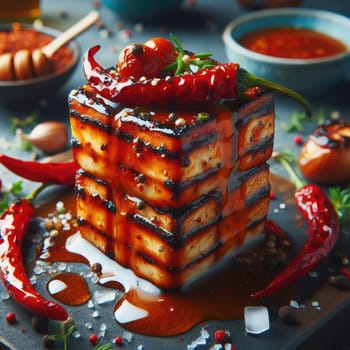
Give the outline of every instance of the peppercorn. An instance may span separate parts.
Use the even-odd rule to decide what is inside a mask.
[[[299,317],[297,310],[287,305],[284,305],[280,307],[278,311],[278,316],[282,322],[286,324],[291,326],[295,326],[299,324],[300,322],[298,315]]]
[[[42,342],[45,348],[50,349],[52,349],[56,347],[53,340],[52,340],[48,334],[45,334],[42,338]]]
[[[102,271],[102,265],[100,263],[96,262],[92,264],[90,270],[91,268],[91,271],[97,274],[100,274]]]
[[[131,48],[132,53],[137,56],[140,55],[142,55],[144,52],[143,46],[141,44],[135,43],[134,43]]]
[[[176,122],[174,121],[178,118],[177,117],[176,113],[172,112],[168,115],[168,120],[171,122]]]
[[[141,173],[142,174],[137,175],[135,179],[136,181],[140,183],[144,183],[146,181],[146,177],[145,175]]]
[[[349,290],[350,288],[350,281],[347,277],[342,274],[339,275],[333,276],[331,276],[328,281],[329,283],[329,284],[335,287],[340,290]]]
[[[48,332],[49,321],[48,320],[46,317],[42,317],[38,315],[34,315],[32,318],[32,326],[34,330],[40,333],[45,334]]]

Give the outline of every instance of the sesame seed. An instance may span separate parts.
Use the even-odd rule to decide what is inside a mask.
[[[176,119],[175,124],[177,126],[184,126],[186,124],[185,119],[181,118],[177,118],[179,119]]]
[[[154,79],[152,79],[151,84],[153,86],[155,86],[159,83],[160,79],[156,78]]]

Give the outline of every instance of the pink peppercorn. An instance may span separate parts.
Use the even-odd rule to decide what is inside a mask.
[[[88,339],[91,345],[96,345],[98,342],[98,335],[94,333],[95,334],[91,334]]]
[[[6,319],[9,324],[13,324],[16,323],[16,316],[14,312],[9,312],[8,314],[7,312]]]
[[[276,197],[275,193],[271,190],[269,193],[269,198],[271,199],[275,199]]]
[[[123,340],[121,336],[116,336],[118,337],[115,337],[114,341],[117,346],[118,346],[122,345],[123,341]]]
[[[302,137],[300,135],[296,135],[294,138],[294,143],[297,145],[302,145],[303,141]]]
[[[215,330],[214,336],[215,342],[218,344],[223,344],[227,339],[227,332],[224,330],[217,330],[216,332]]]

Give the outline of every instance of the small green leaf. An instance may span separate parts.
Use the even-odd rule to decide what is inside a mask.
[[[24,181],[20,180],[19,181],[12,183],[10,190],[11,193],[15,195],[17,195],[21,193],[23,188],[22,189],[23,182]]]
[[[190,52],[185,51],[182,45],[178,39],[172,34],[169,35],[174,44],[174,49],[178,56],[175,61],[167,66],[163,71],[167,72],[175,70],[174,76],[180,75],[185,72],[192,73],[196,72],[199,70],[207,69],[212,67],[215,65],[213,60],[210,59],[212,53],[198,53],[194,54]]]
[[[350,188],[341,189],[340,187],[330,187],[329,190],[330,198],[339,217],[340,221],[345,223],[350,221]]]
[[[200,112],[202,113],[198,113],[196,119],[198,121],[204,121],[208,119],[209,119],[210,115],[209,113],[205,112]]]
[[[67,338],[72,334],[75,329],[75,324],[71,325],[70,327],[66,328],[66,323],[64,322],[60,322],[60,333],[54,334],[49,335],[48,337],[50,340],[63,341],[63,346],[64,350],[66,350],[68,349],[68,345]]]
[[[196,53],[194,56],[198,58],[207,58],[212,56],[212,53]]]
[[[302,131],[304,130],[303,121],[305,121],[307,119],[304,113],[294,112],[293,112],[290,117],[290,121],[286,128],[285,128],[287,132],[298,131]]]
[[[9,202],[9,193],[7,192],[6,191],[3,195],[2,199],[0,201],[0,214],[1,214],[8,208]]]
[[[22,150],[28,152],[32,151],[33,147],[32,143],[28,140],[21,140],[20,145]]]
[[[20,180],[19,181],[12,183],[10,188],[8,190],[4,191],[1,193],[0,202],[0,214],[1,214],[9,207],[9,203],[11,199],[10,195],[14,196],[18,196],[22,191],[22,186],[23,182],[24,181]]]

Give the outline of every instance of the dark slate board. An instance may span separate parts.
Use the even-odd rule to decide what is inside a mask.
[[[332,286],[328,286],[327,281],[330,270],[339,268],[337,253],[349,251],[349,237],[344,231],[341,240],[335,250],[327,260],[320,264],[316,271],[319,276],[312,278],[307,276],[266,300],[270,316],[270,330],[260,335],[246,334],[244,327],[244,320],[220,321],[210,321],[204,323],[211,337],[206,346],[197,349],[209,349],[213,342],[213,335],[216,329],[225,329],[230,331],[232,343],[239,349],[251,350],[259,348],[263,350],[282,349],[290,350],[295,349],[329,349],[330,345],[341,344],[346,333],[341,325],[345,322],[350,308],[350,291],[341,291]],[[31,324],[33,316],[10,300],[0,301],[1,315],[5,315],[10,311],[14,311],[19,321],[13,325],[8,325],[4,316],[0,318],[1,340],[4,349],[19,349],[26,348],[31,349],[43,347],[42,335],[34,330]],[[110,342],[115,336],[123,334],[123,328],[118,325],[113,318],[112,308],[114,304],[101,305],[98,309],[100,316],[95,319],[90,315],[94,312],[85,305],[77,307],[67,307],[76,323],[76,327],[80,334],[80,339],[69,337],[69,348],[92,349],[87,339],[92,332],[98,333],[101,323],[106,323],[108,328],[102,343]],[[277,195],[277,199],[271,201],[269,217],[277,221],[288,234],[293,234],[291,240],[296,251],[301,247],[305,239],[303,231],[299,229],[295,230],[296,226],[295,216],[296,212],[295,207],[287,203],[287,209],[276,210],[281,202],[279,198],[285,197],[279,191],[288,189],[289,196],[291,187],[289,182],[278,177],[279,188],[272,188]],[[167,350],[184,349],[201,334],[202,323],[184,334],[171,337],[150,337],[136,334],[132,334],[132,341],[128,344],[123,345],[123,349],[134,349],[141,343],[145,349],[162,349]],[[279,306],[288,303],[292,298],[305,306],[298,310],[301,316],[302,323],[295,327],[285,325],[277,318],[277,310]],[[49,298],[44,285],[49,276],[42,276],[43,282],[36,285],[37,289]],[[82,264],[73,264],[73,270],[80,271],[88,271],[88,267]],[[51,323],[50,333],[56,332],[57,323]],[[88,321],[93,324],[93,329],[89,330],[83,325]],[[89,286],[92,292],[99,287],[89,282]],[[319,308],[313,305],[314,300],[318,302]],[[34,246],[27,250],[32,253]],[[0,286],[2,292],[4,286]]]

